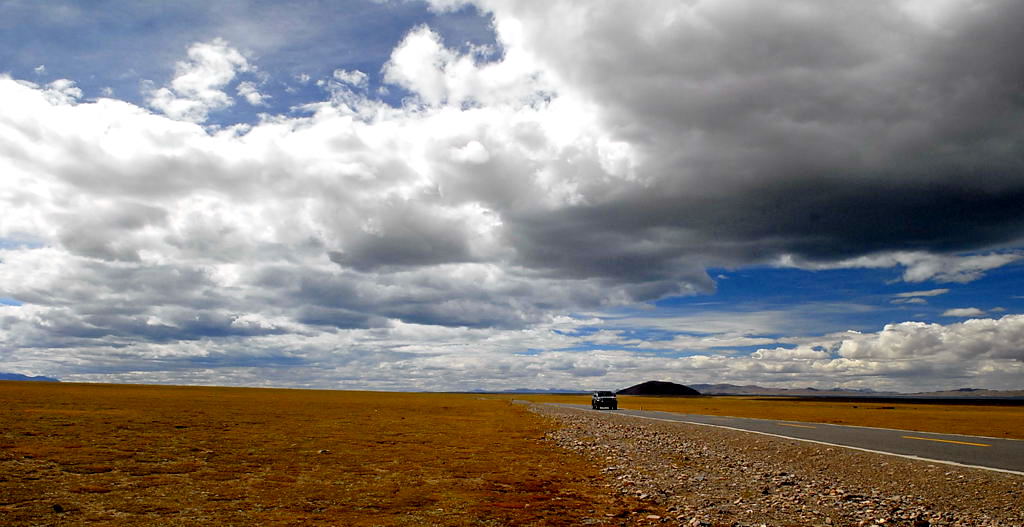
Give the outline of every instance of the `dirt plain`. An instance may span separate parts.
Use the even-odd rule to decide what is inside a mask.
[[[640,501],[615,496],[599,483],[602,479],[596,467],[543,441],[546,423],[510,401],[462,395],[13,382],[0,383],[0,525],[355,525],[623,525],[621,519],[644,507]]]
[[[640,525],[666,522],[664,506],[648,497],[616,491],[606,468],[585,452],[559,447],[550,439],[557,422],[540,417],[507,396],[49,383],[0,382],[0,525],[382,525]],[[944,423],[960,422],[966,433],[1021,438],[1024,419],[997,407],[975,409],[972,417],[931,405],[901,417],[901,429],[930,421],[927,412],[940,412]],[[678,399],[623,398],[622,407],[697,404],[699,413],[732,412],[746,404],[739,398],[700,398],[685,402]],[[820,407],[817,416],[830,422],[884,426],[890,421],[858,421],[850,416],[895,415],[894,409]],[[785,401],[758,410],[752,400],[746,410],[784,413],[752,416],[801,420],[783,412]],[[530,396],[534,399],[586,403],[587,397]],[[808,411],[796,402],[797,412]]]

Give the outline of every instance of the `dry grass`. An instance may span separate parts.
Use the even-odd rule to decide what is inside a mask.
[[[729,397],[724,396],[706,397],[663,397],[619,396],[619,408],[666,411],[671,412],[840,424],[1007,438],[1024,439],[1024,406],[995,406],[981,402],[976,405],[952,404],[928,404],[858,401],[826,401],[803,398]],[[540,402],[556,402],[580,404],[590,404],[590,397],[578,395],[522,395],[515,397]]]
[[[621,524],[638,504],[615,499],[603,485],[595,467],[539,441],[547,425],[539,418],[506,400],[456,395],[0,382],[0,525],[311,525],[578,525],[590,518]]]

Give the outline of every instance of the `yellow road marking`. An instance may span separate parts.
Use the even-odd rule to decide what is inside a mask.
[[[782,423],[776,423],[783,426],[797,427],[802,428],[806,428],[813,429],[817,427],[813,426],[803,425],[798,424]]]
[[[992,445],[987,444],[967,442],[958,441],[933,438],[929,438],[912,436],[902,436],[902,438],[909,439],[921,440],[939,442],[958,444],[982,447],[988,447]]]

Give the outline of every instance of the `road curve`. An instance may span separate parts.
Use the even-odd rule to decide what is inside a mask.
[[[803,422],[635,410],[593,410],[586,405],[548,403],[553,405],[585,410],[590,412],[629,416],[640,418],[726,428],[793,439],[820,443],[936,462],[959,465],[1024,475],[1024,441],[1019,440],[913,431]]]

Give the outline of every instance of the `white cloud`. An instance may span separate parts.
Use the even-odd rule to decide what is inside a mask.
[[[957,308],[947,310],[941,315],[947,317],[977,317],[985,315],[985,311],[972,307],[967,308]]]
[[[905,267],[902,279],[907,282],[916,283],[930,280],[938,282],[969,283],[982,277],[986,271],[998,268],[1020,260],[1023,256],[1018,252],[996,252],[978,255],[944,255],[921,252],[904,252],[903,251],[862,256],[830,263],[812,262],[796,259],[789,255],[779,258],[778,265],[819,270],[853,268],[876,268]],[[912,295],[916,296],[933,296],[931,295]],[[940,289],[932,291],[949,291]]]
[[[338,69],[333,72],[333,77],[334,79],[356,88],[365,89],[368,84],[368,77],[364,72],[357,70],[352,70]]]
[[[778,361],[782,362],[831,359],[831,355],[826,351],[805,347],[799,347],[795,348],[787,348],[761,349],[751,354],[751,358],[766,361]]]
[[[922,291],[915,291],[899,293],[893,296],[899,298],[924,297],[930,297],[942,295],[947,294],[950,290],[947,288],[940,288],[938,289],[934,289]]]
[[[939,288],[941,289],[936,289],[921,291],[913,291],[900,293],[896,294],[890,302],[894,304],[904,304],[925,305],[928,303],[925,297],[932,297],[942,295],[951,291],[947,288]]]
[[[453,160],[462,163],[481,164],[487,162],[490,158],[488,151],[479,141],[473,140],[461,147],[451,149],[451,156]]]
[[[736,348],[774,344],[778,339],[763,337],[755,337],[738,334],[723,333],[715,335],[704,336],[684,335],[675,335],[670,341],[650,341],[637,344],[637,348],[670,349],[681,351],[695,351],[718,350],[717,352],[732,352],[729,348]]]
[[[896,304],[903,304],[924,305],[929,304],[925,298],[917,297],[911,297],[909,298],[896,298],[890,301],[891,303]]]
[[[843,340],[838,350],[839,355],[847,359],[902,360],[929,360],[935,365],[950,367],[960,364],[969,369],[975,369],[977,361],[1004,360],[1024,362],[1024,315],[1007,315],[997,319],[974,319],[946,326],[916,322],[908,322],[887,325],[880,333],[856,335]]]
[[[36,75],[42,75],[46,73],[46,69],[45,65],[40,65],[33,68],[33,70]]]
[[[46,85],[45,96],[52,104],[71,104],[81,98],[83,94],[74,81],[67,79],[58,79]]]
[[[478,63],[478,57],[472,53],[460,54],[446,47],[438,34],[426,26],[419,26],[407,34],[394,50],[383,69],[385,81],[402,87],[414,94],[417,101],[428,106],[476,104],[488,105],[505,104],[529,104],[544,100],[548,92],[556,89],[544,80],[544,73],[531,57],[524,55],[507,34],[503,34],[506,52],[500,61]]]
[[[149,89],[147,102],[149,106],[162,112],[173,119],[199,123],[206,121],[209,113],[229,107],[233,104],[233,99],[223,90],[235,77],[238,72],[249,72],[251,68],[246,58],[223,39],[218,38],[209,42],[192,44],[187,51],[189,60],[178,62],[175,67],[175,75],[168,87]]]
[[[237,89],[237,93],[245,99],[247,103],[253,106],[268,106],[267,102],[268,96],[260,92],[256,84],[250,81],[243,81],[238,84]]]

